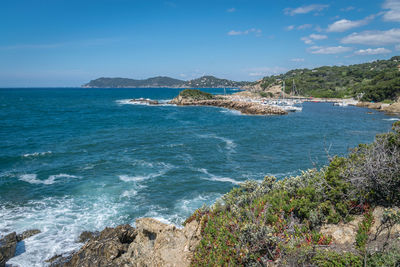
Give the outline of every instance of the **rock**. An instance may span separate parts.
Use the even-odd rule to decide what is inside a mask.
[[[97,231],[93,232],[87,231],[85,231],[81,233],[79,237],[78,242],[83,243],[91,239],[100,235],[100,232]]]
[[[200,240],[200,227],[198,222],[194,221],[186,225],[184,229],[179,229],[172,225],[168,225],[151,218],[144,218],[136,220],[136,229],[128,225],[122,225],[115,228],[106,228],[96,237],[91,238],[80,250],[68,258],[62,258],[55,256],[48,261],[53,260],[51,266],[77,267],[102,266],[122,266],[126,267],[141,266],[189,266],[195,248]]]
[[[283,115],[288,113],[280,108],[253,102],[236,101],[227,99],[198,100],[189,100],[178,97],[169,102],[173,104],[185,106],[183,105],[205,106],[213,106],[231,109],[239,111],[244,114],[251,115]]]
[[[125,261],[130,263],[125,266],[189,266],[191,261],[194,250],[200,240],[200,230],[199,223],[194,221],[186,225],[184,229],[179,229],[172,225],[168,225],[151,218],[143,218],[136,221],[137,230],[138,234],[134,242],[131,243],[127,253],[122,256]]]
[[[400,100],[398,100],[398,101],[388,106],[382,108],[385,112],[392,113],[400,113]]]
[[[33,230],[28,230],[23,232],[23,233],[17,235],[17,241],[19,242],[23,240],[39,233],[41,233],[41,231],[37,229],[31,229]]]
[[[105,228],[98,236],[91,239],[77,252],[70,257],[66,258],[54,258],[57,260],[50,266],[77,266],[81,267],[90,266],[121,266],[117,259],[128,250],[129,245],[135,238],[137,234],[135,229],[129,225],[121,225],[114,228]]]
[[[17,240],[17,236],[15,232],[13,232],[0,239],[0,267],[4,267],[6,262],[15,255],[16,247],[18,241]]]
[[[158,105],[159,103],[158,101],[149,99],[140,98],[138,99],[131,99],[129,102],[140,104],[154,105]]]
[[[333,240],[333,244],[337,245],[348,250],[353,250],[356,248],[354,246],[356,238],[358,228],[360,223],[363,219],[363,215],[358,215],[354,217],[354,220],[348,223],[331,224],[327,224],[321,227],[320,232],[325,235],[332,236]],[[374,219],[373,224],[371,227],[369,234],[370,238],[369,242],[369,248],[372,249],[376,248],[386,241],[386,237],[390,229],[390,236],[400,236],[400,225],[396,225],[389,229],[384,229],[378,233],[380,237],[374,238],[377,233],[382,221],[384,208],[379,206],[374,209],[372,214]]]
[[[356,105],[356,106],[361,107],[365,107],[367,108],[380,110],[382,105],[381,103],[364,102],[358,102]]]

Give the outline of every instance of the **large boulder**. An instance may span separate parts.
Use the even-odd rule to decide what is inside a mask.
[[[48,261],[53,261],[51,266],[75,267],[108,266],[122,266],[126,267],[141,266],[189,266],[195,249],[200,240],[200,230],[199,223],[195,221],[188,224],[182,230],[172,225],[165,224],[150,218],[143,218],[136,221],[136,229],[128,225],[122,225],[115,228],[107,228],[101,232],[97,237],[93,237],[77,252],[71,256],[66,258],[56,256]]]
[[[18,240],[17,241],[17,236],[15,232],[14,232],[5,236],[1,239],[0,240],[0,267],[4,267],[6,262],[15,255],[16,248]]]

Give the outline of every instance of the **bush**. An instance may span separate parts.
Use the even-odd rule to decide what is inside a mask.
[[[214,98],[214,96],[212,94],[198,90],[199,89],[185,89],[179,93],[179,96],[185,99],[200,100],[209,100]]]

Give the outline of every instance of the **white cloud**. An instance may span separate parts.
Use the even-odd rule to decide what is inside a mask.
[[[345,37],[341,40],[342,43],[347,44],[354,44],[375,45],[379,45],[396,44],[400,43],[400,29],[398,28],[394,28],[386,31],[366,31],[359,33],[353,33]]]
[[[294,25],[290,25],[286,27],[286,30],[290,31],[294,29],[296,27]]]
[[[300,39],[306,44],[314,44],[314,41],[312,40],[321,40],[326,39],[329,37],[325,35],[315,34],[310,34],[309,36],[303,37]]]
[[[312,40],[308,37],[302,37],[301,40],[306,44],[314,44],[313,40]]]
[[[357,51],[355,51],[355,54],[360,55],[371,55],[384,54],[391,53],[392,51],[388,49],[384,48],[379,48],[373,49],[370,48],[366,49],[361,49]]]
[[[332,24],[329,25],[327,31],[330,32],[343,32],[353,28],[359,27],[368,24],[373,18],[374,20],[375,15],[371,15],[361,20],[353,21],[345,19],[342,19],[337,21]]]
[[[348,7],[340,9],[342,11],[347,12],[355,9],[356,8],[352,6],[348,6]]]
[[[398,0],[386,0],[383,5],[383,8],[389,10],[384,13],[383,18],[386,21],[391,21],[400,22],[400,1]]]
[[[326,39],[329,37],[326,35],[315,34],[311,34],[308,36],[312,39],[317,40],[321,40]]]
[[[249,29],[244,31],[238,31],[232,30],[227,33],[227,34],[231,36],[240,35],[247,35],[251,33],[254,33],[257,37],[261,36],[262,31],[259,29],[251,28],[253,29]]]
[[[400,51],[400,45],[396,45],[395,48],[396,51]]]
[[[352,50],[352,48],[350,47],[337,46],[329,47],[313,46],[309,48],[308,51],[313,54],[337,54],[347,52]]]
[[[230,8],[226,10],[228,11],[227,12],[231,13],[236,11],[236,9],[234,8]]]
[[[293,62],[303,62],[306,60],[303,58],[294,58],[290,60]]]
[[[296,8],[286,8],[284,9],[284,13],[287,15],[293,16],[299,14],[306,14],[312,12],[318,12],[323,10],[324,9],[329,7],[329,5],[315,4],[311,5],[303,6]]]
[[[307,29],[312,27],[312,24],[302,24],[304,25],[300,25],[296,28],[299,30],[302,30]]]

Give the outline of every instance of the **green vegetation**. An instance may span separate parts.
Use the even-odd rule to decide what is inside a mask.
[[[265,266],[270,262],[277,262],[281,266],[395,266],[400,264],[400,248],[395,245],[400,242],[395,238],[385,237],[381,246],[376,245],[373,250],[368,247],[370,240],[370,231],[373,221],[372,210],[378,205],[389,207],[400,206],[400,121],[393,124],[393,132],[376,136],[375,142],[369,145],[361,145],[352,151],[348,157],[334,157],[328,166],[320,170],[309,170],[296,177],[290,177],[280,180],[266,175],[263,182],[248,181],[234,188],[211,207],[204,206],[193,214],[185,223],[195,220],[201,223],[202,239],[197,248],[192,262],[192,266]],[[322,224],[345,222],[351,221],[353,217],[363,213],[363,219],[358,228],[354,249],[345,253],[331,248],[332,238],[323,234],[319,231]],[[400,213],[398,209],[388,208],[385,212],[379,229],[389,229],[400,222]]]
[[[220,79],[212,76],[204,76],[200,78],[192,80],[186,81],[175,79],[168,77],[163,77],[159,76],[142,80],[138,80],[125,78],[99,78],[91,81],[82,87],[107,88],[124,88],[147,87],[165,87],[180,88],[184,87],[195,88],[234,88],[239,87],[250,84],[249,82],[237,82],[229,80],[224,79]]]
[[[353,96],[355,97],[360,96],[365,101],[375,101],[394,100],[400,96],[400,73],[399,69],[400,63],[400,55],[387,60],[380,60],[369,63],[359,64],[347,66],[326,66],[313,69],[298,69],[292,70],[284,74],[266,77],[261,82],[261,86],[265,91],[269,86],[278,84],[285,80],[286,86],[286,93],[290,93],[292,82],[295,81],[297,89],[301,95],[312,97],[327,97],[340,98]]]
[[[204,76],[197,79],[192,80],[188,81],[185,83],[185,87],[196,88],[236,88],[250,84],[250,82],[238,82],[225,79],[220,79],[213,76]]]
[[[214,97],[212,94],[195,89],[185,89],[179,93],[179,96],[185,99],[200,100],[206,100],[213,99]]]

